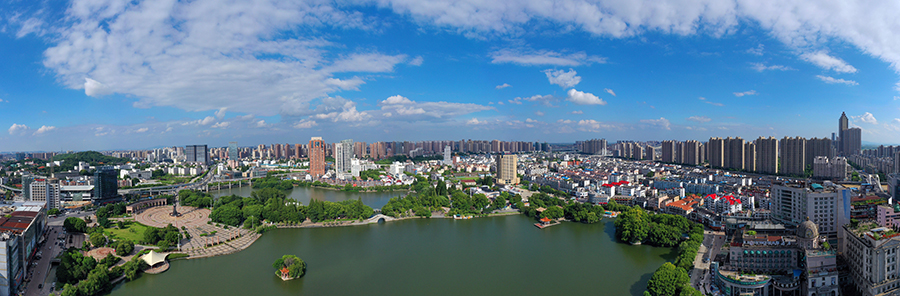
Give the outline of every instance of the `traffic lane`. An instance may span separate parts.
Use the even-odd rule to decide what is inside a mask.
[[[28,278],[31,280],[26,284],[25,294],[27,296],[49,295],[50,291],[49,283],[44,283],[48,275],[50,268],[50,261],[62,250],[59,246],[57,240],[60,236],[62,231],[62,227],[51,227],[48,231],[50,232],[46,241],[40,248],[38,253],[41,259],[36,261],[36,264],[32,263],[26,271],[30,274]]]

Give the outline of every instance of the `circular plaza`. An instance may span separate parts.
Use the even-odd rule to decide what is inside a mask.
[[[135,221],[147,226],[163,228],[170,224],[177,227],[193,227],[202,225],[206,225],[209,220],[210,209],[208,209],[180,206],[177,207],[177,211],[180,215],[176,216],[172,216],[172,207],[168,206],[159,206],[147,209],[135,216]]]

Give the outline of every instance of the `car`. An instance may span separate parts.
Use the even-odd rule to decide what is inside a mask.
[[[704,258],[703,261],[703,263],[708,263],[709,262],[709,258]]]
[[[38,288],[41,289],[43,288],[43,284],[39,284]]]

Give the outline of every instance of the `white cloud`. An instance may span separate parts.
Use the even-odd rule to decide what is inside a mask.
[[[23,124],[15,124],[14,122],[8,130],[9,134],[12,135],[21,134],[29,130],[29,127]]]
[[[416,66],[421,66],[424,60],[422,56],[416,56],[416,57],[409,61],[409,65]]]
[[[223,107],[225,108],[220,108],[215,114],[216,118],[221,119],[225,117],[227,107]]]
[[[878,123],[876,119],[873,114],[869,112],[865,112],[863,115],[855,116],[850,116],[855,120],[853,121],[858,121],[870,124],[876,124]]]
[[[817,78],[829,84],[840,84],[852,85],[854,86],[859,84],[855,81],[851,80],[839,79],[828,76],[818,75],[816,75]]]
[[[144,127],[140,128],[134,131],[136,133],[143,133],[148,131],[150,129],[147,127]]]
[[[509,87],[511,87],[511,85],[507,83],[505,83],[501,85],[498,85],[494,88],[498,89],[501,89]]]
[[[545,114],[545,113],[541,111],[537,111],[534,113],[538,116],[544,116]]]
[[[750,90],[750,91],[739,92],[735,92],[733,93],[736,97],[740,97],[752,95],[756,95],[758,93],[754,90]]]
[[[54,126],[44,126],[46,125],[42,126],[37,130],[34,133],[34,135],[38,135],[55,130],[57,128]]]
[[[656,126],[663,129],[667,130],[671,130],[670,123],[668,120],[663,117],[658,118],[660,119],[650,119],[640,120],[641,123],[645,123]]]
[[[797,70],[795,69],[787,66],[781,65],[768,65],[760,63],[751,63],[751,68],[759,72],[762,72],[767,70],[788,71],[793,70]]]
[[[315,121],[306,119],[305,120],[301,120],[296,122],[293,124],[293,128],[300,129],[304,129],[313,127],[318,125]]]
[[[711,121],[712,120],[708,117],[704,116],[692,116],[686,119],[690,121],[700,122],[702,123]]]
[[[394,55],[394,56],[377,53],[356,53],[334,62],[334,64],[325,69],[329,72],[335,73],[348,72],[371,72],[375,73],[384,72],[392,72],[394,67],[394,66],[407,60],[407,55]],[[421,60],[417,61],[421,64]]]
[[[111,89],[105,85],[97,81],[90,78],[85,78],[85,81],[83,85],[86,95],[93,97],[101,97],[112,93]]]
[[[810,53],[806,53],[801,55],[801,59],[805,60],[814,64],[817,66],[827,70],[832,70],[836,72],[843,73],[856,73],[857,69],[847,63],[843,60],[839,58],[835,57],[829,55],[827,51],[822,50]]]
[[[490,55],[494,64],[511,63],[529,66],[542,65],[571,66],[588,65],[594,63],[606,63],[606,59],[601,57],[588,55],[583,52],[570,53],[566,53],[544,50],[536,51],[528,49],[501,49],[493,52]]]
[[[215,120],[216,119],[212,116],[208,116],[204,118],[193,122],[194,124],[203,125],[207,125],[212,124]]]
[[[576,104],[583,105],[605,105],[608,103],[596,96],[590,93],[578,91],[575,89],[571,89],[567,93],[568,97],[565,99]]]
[[[894,95],[893,100],[897,100],[900,99],[900,96],[895,96]]]
[[[211,126],[213,128],[224,128],[228,127],[231,123],[232,122],[219,122]]]
[[[509,103],[521,105],[523,101],[538,102],[545,105],[550,106],[553,102],[557,100],[557,98],[551,95],[534,95],[530,97],[517,97],[511,100],[508,100]],[[501,103],[503,102],[498,102]]]
[[[746,50],[747,53],[759,56],[762,56],[764,51],[764,45],[762,44],[758,44],[758,46],[754,48],[749,48],[751,49]]]
[[[606,92],[615,97],[616,95],[616,93],[612,90],[608,88],[604,89]]]
[[[402,104],[412,104],[413,102],[409,99],[405,97],[399,95],[395,95],[390,97],[389,97],[381,102],[381,104],[387,105]]]
[[[479,125],[486,124],[486,121],[480,121],[476,118],[471,118],[470,120],[466,121],[466,125]]]
[[[266,120],[259,120],[253,125],[258,128],[263,128],[268,126],[268,124],[264,121]]]
[[[564,89],[573,87],[581,82],[581,77],[576,75],[576,71],[570,68],[569,71],[548,69],[543,71],[547,77],[550,83],[558,85],[564,88]]]
[[[712,102],[706,101],[705,103],[715,106],[721,107],[725,105],[724,104],[716,102]]]
[[[621,129],[621,126],[616,124],[606,123],[597,121],[597,120],[590,119],[588,120],[578,120],[577,125],[579,130],[589,132],[595,132],[606,131],[616,129]],[[560,123],[569,123],[574,121],[566,120],[564,121],[557,121]]]
[[[584,112],[580,110],[575,110],[577,111],[572,111],[571,114],[583,114]]]

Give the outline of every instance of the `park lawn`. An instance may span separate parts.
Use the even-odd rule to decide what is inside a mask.
[[[480,178],[477,177],[457,177],[456,179],[461,181],[472,180],[476,180]]]
[[[132,242],[137,243],[141,242],[143,240],[143,236],[146,229],[151,227],[135,222],[130,222],[126,229],[110,228],[103,229],[111,238],[116,240],[125,239],[131,240]]]

